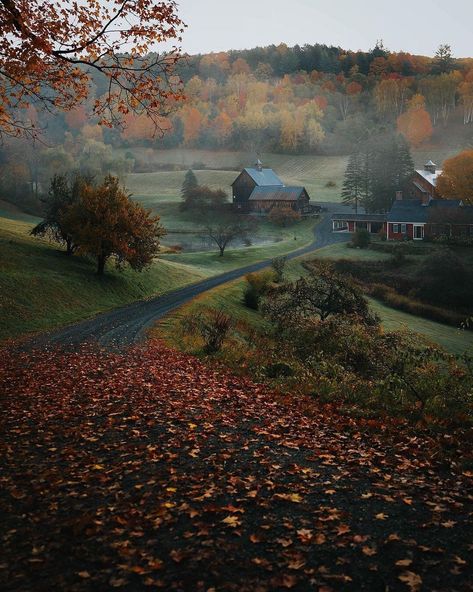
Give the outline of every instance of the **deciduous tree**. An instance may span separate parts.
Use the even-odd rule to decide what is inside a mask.
[[[429,140],[433,132],[433,128],[430,116],[425,107],[425,102],[422,95],[417,94],[410,101],[408,110],[400,115],[397,120],[397,126],[398,130],[407,140],[412,147],[417,147],[425,141]]]
[[[97,274],[103,276],[107,260],[114,258],[118,267],[128,263],[134,270],[141,270],[150,264],[159,249],[159,243],[166,230],[159,224],[159,216],[153,215],[131,199],[120,186],[117,178],[108,176],[102,184],[95,187],[89,184],[82,188],[80,199],[67,212],[66,221],[74,241],[79,244],[78,252],[92,256],[97,260]]]
[[[437,188],[440,195],[447,199],[461,199],[466,203],[473,205],[473,150],[469,149],[445,161],[442,174],[438,177]]]
[[[77,250],[78,244],[73,235],[73,227],[69,213],[70,209],[79,202],[81,191],[86,184],[92,185],[92,179],[77,174],[72,180],[65,174],[61,175],[57,174],[52,178],[47,198],[43,200],[45,204],[45,218],[31,230],[32,236],[47,236],[54,241],[66,245],[66,253],[69,257]]]
[[[107,125],[121,124],[127,112],[146,113],[159,129],[159,117],[169,109],[169,101],[182,98],[180,81],[173,75],[174,67],[179,58],[177,46],[165,54],[152,53],[157,43],[170,42],[179,43],[184,25],[177,15],[175,1],[133,0],[83,0],[79,2],[68,0],[1,0],[0,5],[0,132],[13,135],[36,134],[39,128],[26,117],[26,108],[31,104],[51,111],[72,109],[88,98],[93,75],[104,76],[106,93],[96,97],[93,109],[100,122]]]

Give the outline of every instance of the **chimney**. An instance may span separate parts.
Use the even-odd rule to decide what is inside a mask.
[[[437,166],[432,160],[430,160],[424,165],[424,169],[429,172],[433,174],[437,173],[436,172]]]
[[[396,191],[396,201],[402,201],[403,199],[403,192],[401,191]]]
[[[255,164],[255,168],[259,171],[262,171],[263,167],[263,165],[260,159],[258,158]]]

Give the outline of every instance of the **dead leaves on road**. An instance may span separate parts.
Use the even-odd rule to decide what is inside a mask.
[[[295,408],[277,403],[273,394],[247,380],[209,369],[195,359],[154,344],[119,355],[84,349],[77,353],[42,352],[37,354],[4,351],[0,357],[0,386],[3,414],[2,468],[0,499],[3,521],[1,527],[0,585],[6,590],[31,591],[38,582],[48,582],[49,589],[76,592],[112,589],[134,590],[165,589],[205,591],[333,590],[383,590],[452,592],[466,589],[471,571],[471,476],[434,463],[429,454],[430,440],[399,432],[386,434],[378,422],[376,430],[321,408],[319,415],[308,417]]]

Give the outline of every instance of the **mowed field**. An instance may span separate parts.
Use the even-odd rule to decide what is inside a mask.
[[[133,151],[138,160],[146,160],[151,167],[178,167],[183,170],[128,174],[126,181],[127,186],[135,198],[150,208],[158,210],[163,202],[179,202],[181,188],[186,168],[192,168],[196,174],[199,183],[215,189],[221,188],[231,195],[231,184],[242,168],[252,165],[256,155],[251,153],[187,149],[155,150],[136,148]],[[264,166],[273,168],[286,185],[300,185],[305,186],[313,202],[340,202],[344,174],[348,160],[348,156],[295,155],[262,153],[261,156]],[[427,160],[432,159],[439,165],[447,158],[456,153],[455,149],[431,147],[412,152],[416,167],[421,167]],[[163,211],[164,222],[169,213]]]
[[[276,154],[262,154],[264,166],[273,168],[286,185],[301,185],[306,187],[313,202],[340,202],[340,192],[348,157],[334,157],[307,155],[296,156]],[[253,164],[254,156],[237,153],[185,150],[180,151],[171,150],[167,151],[156,151],[156,166],[170,165],[193,168],[199,183],[215,189],[219,188],[231,194],[231,185],[242,168]],[[156,209],[160,202],[179,202],[182,183],[185,175],[185,170],[129,174],[126,179],[127,187],[135,198],[151,208]],[[335,186],[326,186],[330,183],[335,183]],[[206,168],[200,168],[204,164]]]

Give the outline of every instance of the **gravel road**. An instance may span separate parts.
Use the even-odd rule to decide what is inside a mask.
[[[28,342],[28,346],[38,347],[63,346],[78,346],[83,343],[94,342],[106,348],[122,348],[144,340],[148,329],[154,322],[202,293],[247,274],[267,267],[270,263],[270,259],[217,275],[158,297],[130,304],[99,315],[93,318],[36,337]],[[344,208],[338,204],[323,204],[326,209],[319,224],[315,227],[313,243],[288,255],[289,260],[334,243],[346,241],[346,235],[332,234],[331,213]]]

